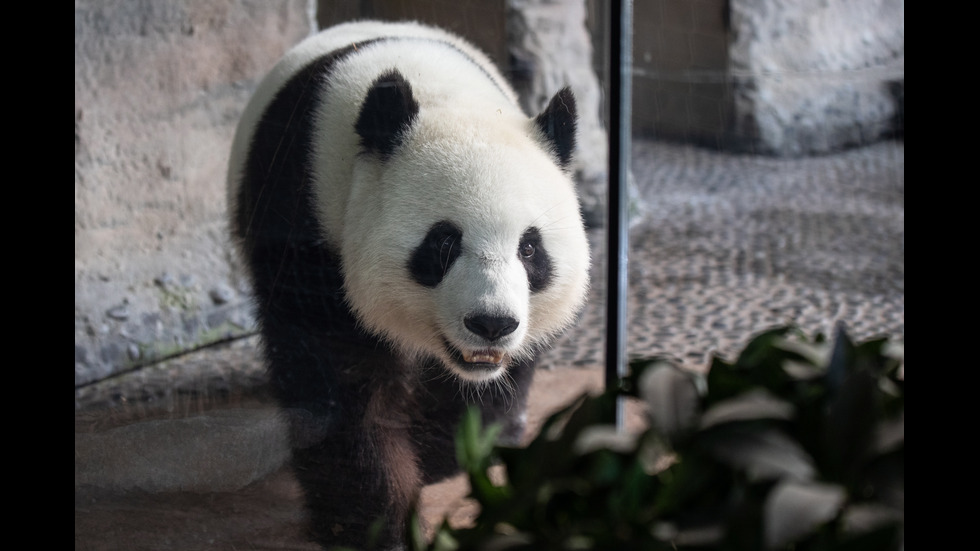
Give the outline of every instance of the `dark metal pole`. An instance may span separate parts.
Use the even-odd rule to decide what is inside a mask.
[[[631,130],[632,0],[615,0],[611,3],[610,32],[609,162],[609,173],[607,214],[607,297],[606,388],[616,388],[621,378],[626,375],[626,326],[629,206],[628,181],[630,160]],[[623,428],[623,405],[621,399],[616,406],[616,426]]]

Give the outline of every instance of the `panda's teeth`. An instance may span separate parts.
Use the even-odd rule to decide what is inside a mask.
[[[482,350],[480,351],[476,351],[464,353],[463,358],[467,363],[483,363],[498,364],[502,362],[503,354],[500,352],[489,350]]]

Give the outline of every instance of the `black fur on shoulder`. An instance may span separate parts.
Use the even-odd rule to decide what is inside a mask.
[[[550,101],[546,109],[535,118],[535,123],[554,150],[563,169],[567,169],[570,164],[575,145],[577,109],[574,96],[570,88],[564,87]]]
[[[418,115],[419,105],[415,99],[410,85],[398,71],[391,70],[380,75],[373,83],[361,108],[355,128],[361,139],[361,144],[365,151],[377,153],[384,159],[388,159],[401,142],[403,132],[410,127]]]

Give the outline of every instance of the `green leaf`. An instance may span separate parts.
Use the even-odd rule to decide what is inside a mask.
[[[770,493],[764,507],[764,535],[767,548],[772,549],[782,548],[813,533],[822,525],[836,518],[846,498],[846,493],[841,486],[809,482],[786,481],[777,485]]]
[[[717,403],[706,411],[701,418],[700,428],[704,429],[721,424],[742,421],[767,420],[790,420],[793,415],[793,408],[792,404],[773,396],[764,389],[758,388],[746,392],[738,396]]]
[[[731,484],[731,473],[703,454],[692,453],[685,456],[679,461],[656,475],[660,487],[654,497],[654,508],[660,515],[669,516],[692,510],[704,503],[719,503],[725,500]]]
[[[856,482],[855,477],[864,461],[869,459],[874,441],[878,412],[875,390],[877,385],[874,377],[867,371],[861,371],[851,374],[841,383],[836,395],[832,397],[824,426],[824,442],[829,471],[827,475],[833,480],[852,484]]]
[[[881,421],[877,424],[874,437],[873,450],[877,455],[885,454],[904,446],[904,410],[899,417],[894,419],[889,419]]]
[[[492,455],[501,427],[495,424],[484,430],[482,426],[481,414],[477,408],[472,407],[467,409],[460,424],[457,439],[457,457],[460,465],[468,474],[472,493],[480,502],[489,505],[495,505],[505,501],[510,494],[509,488],[505,486],[497,486],[489,477],[488,470],[492,462]]]
[[[707,376],[707,386],[708,392],[704,399],[706,407],[715,402],[729,398],[742,393],[753,387],[754,383],[746,377],[744,373],[733,365],[718,357],[713,357]]]
[[[854,359],[856,354],[854,346],[847,334],[846,329],[843,323],[839,323],[836,328],[834,342],[828,364],[826,377],[828,385],[832,393],[837,391],[850,374],[854,371]]]
[[[786,335],[794,331],[791,327],[784,326],[772,328],[762,332],[753,337],[740,353],[736,362],[737,367],[743,369],[751,369],[766,363],[768,359],[781,350],[778,345],[786,340]]]
[[[489,467],[493,450],[502,428],[499,424],[492,424],[484,430],[482,426],[482,417],[478,408],[470,407],[465,412],[457,433],[457,459],[462,468],[468,472],[482,471]]]
[[[648,414],[652,423],[662,434],[671,439],[694,428],[700,411],[700,393],[695,380],[696,374],[685,372],[668,364],[662,364],[646,370],[639,382],[639,393],[646,403]]]
[[[780,338],[773,341],[773,346],[799,357],[795,361],[807,364],[811,366],[826,366],[830,357],[831,350],[826,343],[819,343],[811,342],[798,338]]]
[[[852,534],[859,534],[879,529],[885,526],[892,526],[903,521],[903,512],[878,503],[858,503],[847,507],[844,511],[842,517],[842,528],[845,533]]]
[[[638,435],[634,433],[629,433],[619,429],[614,425],[594,425],[585,428],[578,436],[574,443],[574,452],[579,455],[585,455],[600,450],[609,450],[626,454],[635,450]]]
[[[795,440],[778,430],[770,427],[727,425],[714,429],[703,437],[703,443],[715,458],[745,473],[748,478],[753,481],[783,478],[798,480],[810,480],[816,473],[813,460]]]

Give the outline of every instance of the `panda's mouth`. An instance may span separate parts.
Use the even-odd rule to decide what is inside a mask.
[[[446,348],[450,357],[456,365],[466,372],[481,373],[496,371],[505,365],[508,359],[507,353],[503,350],[492,348],[486,348],[467,350],[463,351],[446,342]]]
[[[503,362],[504,353],[500,351],[489,349],[466,352],[463,352],[462,355],[464,362],[470,364],[484,364],[501,365]]]

